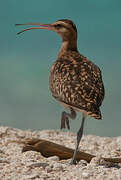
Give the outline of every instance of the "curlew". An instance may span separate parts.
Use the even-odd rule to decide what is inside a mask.
[[[62,44],[57,60],[53,64],[50,70],[49,84],[52,95],[59,103],[71,112],[65,112],[67,111],[62,112],[61,121],[61,129],[66,127],[70,130],[69,119],[76,119],[76,112],[82,112],[82,120],[81,125],[77,133],[77,140],[75,150],[70,164],[76,164],[76,155],[78,150],[79,144],[83,134],[84,122],[87,115],[92,117],[96,119],[102,119],[101,114],[100,107],[104,98],[104,87],[102,79],[101,71],[97,65],[96,65],[87,58],[81,54],[79,52],[77,48],[77,29],[75,25],[71,20],[66,19],[62,19],[50,24],[29,23],[25,24],[15,24],[18,25],[38,25],[38,27],[31,27],[23,30],[18,33],[19,34],[25,31],[36,29],[46,29],[54,31],[60,35],[62,39]]]

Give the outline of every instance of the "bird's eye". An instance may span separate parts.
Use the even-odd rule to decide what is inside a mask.
[[[60,24],[55,25],[56,28],[61,28],[63,26]]]

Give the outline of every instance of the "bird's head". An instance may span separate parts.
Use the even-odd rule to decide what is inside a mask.
[[[62,38],[64,42],[65,41],[73,38],[76,39],[77,39],[77,30],[75,25],[71,20],[65,19],[61,19],[63,20],[59,20],[52,24],[54,26],[55,30],[54,31],[58,33]]]
[[[19,34],[20,34],[26,31],[34,29],[46,29],[54,31],[59,34],[62,38],[63,41],[67,41],[71,39],[74,40],[72,39],[76,40],[77,38],[77,30],[75,24],[70,20],[66,19],[63,19],[59,20],[51,24],[46,24],[34,23],[18,24],[15,25],[36,25],[39,27],[31,27],[23,30],[18,33]]]

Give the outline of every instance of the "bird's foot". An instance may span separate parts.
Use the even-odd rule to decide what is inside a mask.
[[[68,127],[66,128],[70,129],[69,119],[64,111],[63,113],[62,111],[61,124],[61,129]]]
[[[70,163],[70,165],[76,165],[77,163],[75,159],[72,159]]]

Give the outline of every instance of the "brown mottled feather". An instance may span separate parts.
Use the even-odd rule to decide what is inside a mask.
[[[101,113],[99,108],[101,105],[104,98],[104,88],[102,80],[101,73],[100,69],[93,63],[87,59],[87,58],[75,51],[67,51],[60,57],[57,60],[53,65],[50,72],[50,88],[53,96],[60,102],[64,103],[68,106],[79,109],[80,111],[83,110],[87,112],[87,114],[97,119],[101,119]]]

